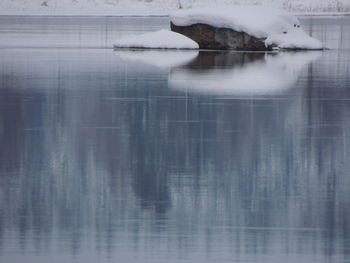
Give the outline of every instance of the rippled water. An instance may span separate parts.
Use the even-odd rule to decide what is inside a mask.
[[[167,18],[84,18],[0,17],[0,262],[259,262],[350,262],[350,34],[350,17],[325,17],[301,18],[305,28],[333,49],[321,52],[244,53],[240,52],[113,51],[109,48],[117,36],[167,27]]]

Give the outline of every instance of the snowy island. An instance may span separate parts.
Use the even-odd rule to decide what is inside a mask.
[[[276,48],[287,49],[323,49],[323,44],[318,40],[306,34],[297,18],[284,10],[259,6],[238,6],[212,7],[194,9],[180,10],[170,14],[171,31],[163,30],[156,32],[148,33],[138,36],[133,36],[118,40],[115,44],[115,48],[125,47],[130,48],[159,48],[182,49],[193,49],[197,48],[204,49],[227,50],[227,49],[240,50],[249,50],[264,51]]]
[[[139,35],[134,35],[117,40],[114,45],[114,48],[132,48],[155,49],[198,49],[199,45],[194,41],[187,37],[181,34],[163,29],[165,30],[161,30],[154,32],[150,32]]]

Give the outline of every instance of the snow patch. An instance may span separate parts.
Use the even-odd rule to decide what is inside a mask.
[[[283,49],[315,49],[319,50],[324,48],[322,42],[308,35],[302,30],[298,28],[296,29],[291,29],[286,33],[288,34],[273,34],[268,37],[265,41],[265,45],[270,45],[274,44]]]
[[[198,49],[199,47],[197,43],[181,34],[167,30],[160,30],[155,32],[150,32],[139,35],[128,36],[115,41],[114,48],[138,48],[159,49]]]
[[[170,68],[177,67],[188,64],[198,56],[198,50],[166,50],[162,51],[156,50],[119,50],[114,53],[125,61],[134,61],[164,69]]]
[[[200,23],[222,28],[230,28],[238,32],[244,32],[252,36],[259,38],[266,38],[265,45],[275,44],[282,48],[318,49],[322,49],[322,43],[316,39],[309,36],[301,29],[299,20],[294,16],[283,10],[275,8],[249,5],[245,6],[237,6],[209,7],[176,11],[170,14],[170,19],[172,23],[178,26],[187,26]]]

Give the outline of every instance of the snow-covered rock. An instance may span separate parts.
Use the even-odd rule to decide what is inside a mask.
[[[244,32],[238,32],[230,28],[225,28],[215,27],[210,25],[204,24],[197,24],[186,26],[177,26],[171,23],[171,30],[178,33],[182,34],[190,38],[199,44],[200,49],[224,50],[233,49],[233,50],[254,51],[267,51],[273,49],[274,45],[265,45],[265,38],[258,38],[250,35]]]
[[[146,33],[139,35],[134,35],[125,37],[115,41],[114,48],[137,48],[158,49],[197,49],[199,48],[198,44],[189,38],[185,36],[178,33],[167,30],[158,30],[160,31]]]
[[[177,11],[170,14],[171,23],[179,27],[186,27],[198,24],[203,24],[218,28],[224,28],[231,29],[237,32],[243,32],[258,39],[265,39],[265,46],[276,45],[281,48],[304,49],[322,49],[323,45],[320,41],[309,36],[300,28],[300,23],[296,17],[285,11],[280,9],[258,6],[249,5],[245,6],[233,5],[235,6],[213,7],[197,8]]]

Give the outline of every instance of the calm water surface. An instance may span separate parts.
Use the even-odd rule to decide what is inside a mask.
[[[294,262],[303,263],[316,262],[339,263],[350,262],[350,17],[301,17],[305,30],[324,42],[331,50],[320,52],[241,53],[237,52],[114,51],[110,48],[115,38],[125,35],[166,28],[168,24],[167,18],[84,18],[0,17],[0,263],[31,262],[35,263],[88,262]]]

